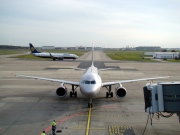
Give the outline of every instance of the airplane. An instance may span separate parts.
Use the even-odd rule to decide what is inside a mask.
[[[78,58],[78,56],[74,54],[60,53],[52,53],[44,52],[40,52],[36,49],[34,47],[30,42],[29,44],[31,52],[31,54],[38,57],[47,58],[52,58],[54,60],[59,59],[57,60],[69,59],[73,59],[74,60]]]
[[[73,97],[77,97],[77,93],[76,88],[79,87],[82,94],[86,97],[90,99],[88,105],[88,107],[92,108],[92,99],[96,97],[102,88],[104,87],[108,90],[106,93],[106,97],[113,97],[113,93],[111,90],[111,86],[114,85],[120,85],[115,89],[115,93],[118,98],[122,98],[126,96],[127,92],[125,88],[122,85],[122,83],[135,82],[147,80],[151,81],[155,79],[169,78],[171,76],[166,76],[150,78],[146,78],[129,80],[122,80],[110,82],[102,82],[102,80],[99,74],[99,71],[109,70],[113,68],[102,69],[98,69],[98,68],[94,66],[94,49],[92,46],[92,63],[90,67],[86,69],[76,68],[80,70],[85,70],[85,71],[81,78],[79,82],[73,81],[63,80],[55,79],[40,77],[32,76],[20,75],[16,75],[16,76],[28,78],[32,78],[38,80],[44,80],[48,81],[61,83],[60,87],[57,88],[56,92],[57,96],[64,98],[67,94],[67,89],[65,85],[66,84],[72,85],[72,91],[70,91],[70,97],[75,96]]]

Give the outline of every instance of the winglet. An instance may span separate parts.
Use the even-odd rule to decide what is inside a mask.
[[[34,47],[30,42],[29,44],[31,52],[32,53],[42,53],[40,52],[36,49]]]

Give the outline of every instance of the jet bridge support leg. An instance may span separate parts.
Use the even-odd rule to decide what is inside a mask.
[[[106,90],[107,88],[108,92],[106,92],[106,98],[110,97],[109,96],[113,97],[113,92],[111,92],[111,85],[107,86],[106,85]],[[109,87],[109,88],[108,89],[108,87]]]
[[[78,86],[74,87],[76,86],[72,85],[72,91],[70,93],[70,97],[75,96],[73,97],[77,97],[77,92],[75,91]]]
[[[180,121],[180,113],[177,113],[177,115],[179,118],[179,123]]]

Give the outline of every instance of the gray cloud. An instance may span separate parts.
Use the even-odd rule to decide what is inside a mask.
[[[180,42],[176,37],[180,34],[180,20],[178,16],[180,11],[179,7],[180,3],[176,1],[157,1],[153,0],[149,1],[139,0],[111,0],[113,1],[105,0],[52,0],[33,0],[29,1],[25,0],[1,0],[0,9],[0,44],[27,45],[30,41],[38,46],[47,45],[64,46],[87,45],[91,45],[92,42],[98,46],[107,47],[110,45],[113,47],[123,47],[127,45],[133,46],[144,45],[160,46],[163,45],[163,47],[168,46],[178,47]]]

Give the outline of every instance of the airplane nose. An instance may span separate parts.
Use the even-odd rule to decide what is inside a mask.
[[[91,90],[87,91],[87,94],[91,96],[94,96],[95,95],[95,91],[94,90]]]
[[[97,88],[93,87],[82,87],[81,90],[82,94],[84,94],[84,95],[89,97],[93,97],[97,95],[99,91]]]

